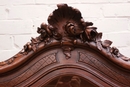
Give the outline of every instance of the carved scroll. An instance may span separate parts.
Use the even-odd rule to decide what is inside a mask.
[[[67,5],[68,4],[58,4],[57,6],[58,8],[51,13],[48,18],[48,24],[44,23],[43,22],[39,28],[38,26],[37,33],[41,34],[38,37],[34,38],[31,39],[31,41],[24,45],[24,47],[22,51],[20,52],[14,57],[6,61],[2,62],[0,62],[0,66],[2,66],[10,64],[17,58],[18,59],[23,57],[21,56],[28,55],[32,52],[34,53],[38,51],[47,47],[49,48],[50,45],[56,45],[60,46],[63,50],[64,54],[68,60],[69,57],[70,59],[71,57],[71,51],[75,49],[77,44],[78,45],[81,44],[85,46],[88,46],[99,51],[99,52],[107,57],[109,56],[112,60],[112,58],[118,59],[117,58],[122,60],[124,62],[129,63],[126,61],[130,61],[130,58],[123,56],[116,47],[111,47],[112,41],[108,40],[103,41],[101,40],[102,36],[102,34],[101,32],[97,32],[97,28],[93,26],[93,24],[92,22],[84,21],[83,16],[82,18],[81,12],[77,9]],[[118,61],[117,62],[118,64]]]

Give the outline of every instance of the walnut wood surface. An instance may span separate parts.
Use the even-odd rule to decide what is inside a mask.
[[[130,87],[130,58],[126,57],[120,53],[116,47],[111,47],[112,41],[108,40],[101,41],[102,33],[98,32],[96,27],[94,27],[92,22],[85,22],[83,19],[81,14],[79,10],[70,6],[66,4],[58,4],[57,6],[58,8],[51,13],[48,18],[48,24],[42,23],[40,27],[39,27],[37,31],[40,35],[35,38],[31,38],[31,41],[24,45],[23,49],[18,53],[11,58],[7,60],[0,63],[0,87],[88,87]]]

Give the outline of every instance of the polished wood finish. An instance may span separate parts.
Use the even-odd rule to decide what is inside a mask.
[[[40,27],[39,27],[37,31],[40,35],[36,38],[32,38],[31,41],[24,45],[23,49],[18,53],[11,58],[7,60],[0,63],[0,87],[130,87],[130,58],[126,57],[120,53],[116,47],[111,47],[112,41],[108,40],[101,41],[102,33],[98,32],[96,27],[94,27],[92,22],[85,22],[83,19],[81,14],[79,10],[65,4],[57,4],[58,9],[53,11],[48,18],[48,24],[42,23]]]

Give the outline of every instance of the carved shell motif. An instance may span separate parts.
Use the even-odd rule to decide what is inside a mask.
[[[102,35],[102,33],[98,33],[96,27],[94,27],[92,22],[86,22],[84,21],[80,11],[78,9],[71,7],[66,4],[59,4],[57,5],[58,9],[55,10],[49,15],[48,20],[48,25],[44,23],[42,23],[40,29],[39,27],[37,32],[41,35],[40,36],[34,39],[33,37],[29,46],[28,42],[25,47],[27,48],[24,48],[25,52],[28,52],[31,48],[28,47],[32,47],[32,51],[33,49],[35,51],[37,47],[37,44],[44,42],[44,45],[46,45],[54,40],[60,41],[62,45],[62,42],[66,42],[70,41],[74,44],[75,44],[79,41],[80,43],[84,43],[90,46],[91,47],[95,47],[100,51],[105,49],[105,53],[108,54],[112,54],[109,56],[115,56],[113,57],[124,59],[122,60],[129,61],[130,59],[130,58],[123,56],[116,47],[110,47],[110,46],[112,43],[113,42],[109,40],[101,41]],[[66,56],[67,54],[67,59],[70,58],[72,49],[74,49],[74,48],[64,46],[66,47],[62,47],[62,48],[64,52]],[[65,50],[68,49],[70,50]]]
[[[48,19],[48,24],[44,23],[42,23],[40,27],[39,27],[37,31],[40,35],[38,37],[34,38],[31,39],[31,42],[29,42],[24,46],[23,50],[14,57],[13,58],[12,60],[14,61],[14,58],[17,58],[17,55],[22,54],[26,55],[31,51],[37,51],[38,47],[42,44],[43,47],[47,46],[48,44],[56,42],[60,42],[62,46],[63,41],[64,42],[73,42],[71,43],[75,45],[75,44],[80,43],[88,46],[88,45],[93,48],[95,48],[106,55],[107,56],[113,57],[116,58],[120,58],[125,61],[129,61],[130,59],[130,58],[123,56],[116,47],[110,47],[110,46],[112,43],[113,42],[109,40],[101,41],[102,35],[102,33],[98,33],[96,27],[94,27],[92,22],[86,22],[84,21],[80,11],[78,9],[71,7],[66,4],[59,4],[57,5],[58,9],[54,10],[49,16]],[[65,55],[67,59],[70,58],[71,54],[71,52],[74,48],[73,47],[65,46],[65,47],[63,46],[62,48]],[[7,61],[5,62],[1,62],[0,65],[5,65]]]

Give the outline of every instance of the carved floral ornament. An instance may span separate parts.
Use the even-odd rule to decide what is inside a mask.
[[[58,9],[54,10],[53,13],[50,14],[48,18],[48,24],[44,23],[43,22],[39,28],[38,26],[37,33],[41,34],[39,36],[35,38],[31,38],[31,41],[24,45],[24,47],[22,51],[21,51],[13,57],[6,61],[2,62],[0,62],[0,67],[7,65],[15,61],[16,58],[21,58],[25,55],[28,55],[32,53],[30,52],[36,52],[40,50],[41,47],[43,49],[55,43],[59,43],[59,44],[63,50],[64,53],[66,57],[66,59],[69,59],[71,56],[71,51],[74,50],[75,47],[73,46],[78,45],[81,44],[84,46],[88,46],[92,48],[97,50],[106,56],[111,58],[112,60],[114,59],[118,60],[116,59],[123,60],[120,62],[119,60],[119,64],[126,63],[129,65],[128,61],[130,61],[130,58],[123,56],[116,47],[110,47],[110,46],[112,43],[112,41],[108,40],[101,41],[102,35],[102,33],[98,32],[96,27],[94,27],[92,22],[87,22],[83,19],[79,10],[75,8],[71,7],[66,4],[59,4],[57,5]],[[74,45],[72,46],[67,45],[63,45],[66,44],[64,43]]]

